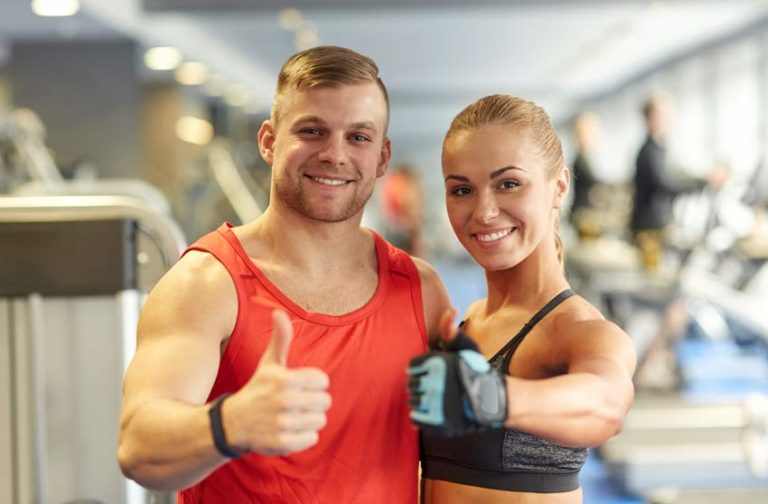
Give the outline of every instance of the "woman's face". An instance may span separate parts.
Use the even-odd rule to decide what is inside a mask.
[[[554,220],[568,186],[567,169],[554,179],[549,176],[546,161],[526,130],[509,125],[488,125],[452,136],[443,147],[443,173],[445,182],[447,212],[453,229],[460,242],[481,266],[490,271],[504,270],[515,266],[540,248],[542,243],[554,250]]]

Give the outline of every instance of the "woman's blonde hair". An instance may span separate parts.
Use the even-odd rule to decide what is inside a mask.
[[[550,178],[556,178],[565,168],[563,152],[561,143],[548,115],[541,107],[530,101],[512,95],[490,95],[477,100],[462,110],[452,121],[445,137],[444,145],[453,137],[462,132],[474,130],[487,125],[501,125],[518,127],[530,133],[530,137],[539,149],[539,154],[547,164],[547,172]],[[560,234],[559,219],[555,220],[555,242],[558,258],[562,265],[564,262],[564,252],[562,239]]]

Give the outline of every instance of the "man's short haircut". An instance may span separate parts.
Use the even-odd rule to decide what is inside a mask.
[[[646,119],[649,118],[650,114],[656,111],[658,107],[664,103],[668,103],[671,99],[670,95],[662,91],[657,91],[649,96],[642,104],[642,111],[643,115]]]
[[[295,54],[286,61],[280,70],[270,116],[272,122],[275,127],[281,118],[285,97],[290,91],[302,90],[318,86],[333,86],[364,84],[372,82],[376,83],[381,90],[387,107],[387,123],[384,128],[388,125],[389,111],[389,100],[387,90],[379,74],[379,68],[372,59],[347,48],[335,46],[318,46]]]

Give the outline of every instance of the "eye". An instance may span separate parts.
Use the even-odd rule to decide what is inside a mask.
[[[352,140],[356,142],[365,142],[370,141],[369,137],[365,135],[357,133],[358,134],[353,134],[351,137]]]
[[[502,180],[498,185],[498,188],[502,190],[511,190],[516,188],[520,186],[521,185],[519,181],[512,179]]]
[[[322,134],[321,128],[311,127],[300,128],[299,133],[301,134],[309,136],[318,136]]]
[[[450,195],[459,197],[464,196],[465,196],[471,193],[471,189],[469,187],[465,186],[458,186],[451,189],[450,190]]]

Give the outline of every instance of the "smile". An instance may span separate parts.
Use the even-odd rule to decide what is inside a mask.
[[[316,182],[324,185],[335,186],[339,186],[347,183],[347,180],[325,178],[323,177],[318,177],[310,176],[311,179]]]
[[[474,234],[479,241],[488,243],[499,240],[507,236],[512,232],[512,228],[508,228],[506,229],[485,234],[481,233]]]

